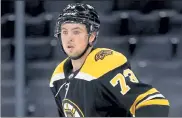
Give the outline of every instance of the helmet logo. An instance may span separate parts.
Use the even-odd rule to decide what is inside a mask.
[[[87,4],[87,7],[91,9],[94,9],[92,6]]]
[[[76,13],[75,12],[71,12],[69,13],[64,13],[63,16],[68,15],[76,15]]]
[[[68,8],[74,9],[75,7],[75,5],[70,5],[70,3],[66,9],[70,9]]]

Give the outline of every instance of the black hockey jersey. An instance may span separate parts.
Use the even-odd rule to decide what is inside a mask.
[[[132,116],[168,116],[169,108],[169,103],[167,99],[157,90],[150,85],[142,83],[135,75],[131,69],[126,57],[122,54],[113,50],[105,48],[97,48],[92,51],[88,56],[80,70],[76,72],[72,73],[71,72],[72,67],[71,60],[68,58],[58,65],[55,70],[50,81],[50,87],[52,91],[61,116],[74,117],[118,117],[125,116],[123,117]]]

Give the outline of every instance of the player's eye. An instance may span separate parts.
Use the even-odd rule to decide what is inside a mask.
[[[75,31],[73,32],[75,36],[76,35],[80,34],[80,31]]]
[[[62,31],[62,35],[63,34],[65,35],[69,33],[66,31]]]

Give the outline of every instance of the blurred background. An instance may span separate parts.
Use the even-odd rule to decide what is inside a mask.
[[[55,22],[60,11],[69,3],[80,2],[87,3],[95,7],[100,16],[101,24],[100,33],[96,47],[107,47],[121,52],[128,57],[134,71],[139,79],[146,83],[151,84],[164,94],[169,100],[171,105],[170,116],[182,116],[182,0],[56,0],[15,0],[1,0],[1,82],[1,116],[11,116],[48,117],[54,117],[58,115],[53,96],[49,88],[49,80],[53,71],[57,64],[61,62],[65,57],[65,56],[58,46],[57,41],[53,36]]]

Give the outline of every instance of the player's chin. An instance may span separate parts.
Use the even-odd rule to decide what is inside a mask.
[[[74,53],[67,55],[72,58],[75,58],[79,56],[80,54],[77,53],[73,54]]]
[[[75,56],[77,55],[72,52],[67,52],[67,55],[70,57],[77,57]]]
[[[73,49],[72,51],[68,50],[65,50],[65,51],[68,56],[72,56],[73,55],[74,56],[75,55]]]

